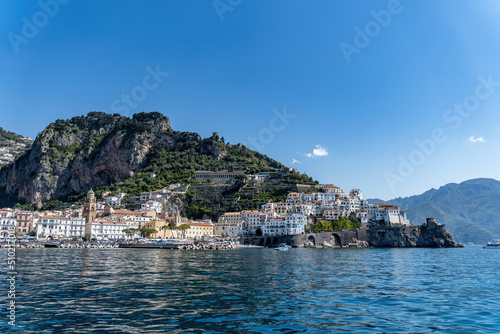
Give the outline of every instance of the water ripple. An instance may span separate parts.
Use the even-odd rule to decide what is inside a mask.
[[[30,333],[338,333],[500,333],[500,278],[497,273],[500,266],[500,252],[470,247],[462,249],[293,249],[288,252],[255,249],[226,252],[212,251],[205,252],[126,249],[21,249],[17,251],[17,332]],[[6,251],[0,250],[0,268],[6,273]],[[0,300],[4,306],[8,285],[2,282]],[[0,332],[12,329],[2,322]],[[2,316],[6,319],[7,312],[2,308]]]

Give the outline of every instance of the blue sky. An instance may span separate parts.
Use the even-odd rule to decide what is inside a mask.
[[[394,1],[264,1],[260,0],[152,1],[43,1],[0,2],[0,127],[33,137],[52,121],[86,114],[90,111],[118,112],[129,116],[139,111],[158,111],[170,117],[173,129],[197,132],[206,137],[216,130],[231,143],[242,142],[325,183],[333,183],[345,189],[360,188],[366,197],[389,198],[419,194],[433,187],[479,177],[500,178],[499,126],[500,86],[500,5],[494,1]]]

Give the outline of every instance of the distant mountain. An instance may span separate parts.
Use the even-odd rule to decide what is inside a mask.
[[[32,138],[22,136],[12,132],[4,130],[1,126],[0,128],[0,168],[4,166],[13,162],[15,158],[21,155],[27,151],[31,146],[33,142]]]
[[[428,217],[436,218],[439,223],[443,223],[457,242],[481,244],[500,238],[500,181],[492,179],[472,179],[459,184],[451,183],[436,189],[432,189],[420,195],[403,198],[398,198],[387,201],[407,210],[408,218],[415,224],[421,224]],[[370,203],[385,203],[379,199],[369,199]]]

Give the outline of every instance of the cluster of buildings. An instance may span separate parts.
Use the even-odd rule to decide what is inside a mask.
[[[139,231],[130,232],[142,228],[155,230],[158,232],[147,235],[153,238],[199,238],[213,235],[214,225],[210,220],[192,221],[182,217],[168,217],[166,212],[158,212],[154,210],[143,210],[135,211],[123,209],[114,209],[107,200],[104,204],[97,201],[95,194],[92,190],[87,193],[82,208],[76,210],[68,209],[61,211],[28,212],[8,208],[0,210],[0,237],[7,237],[9,226],[15,226],[19,235],[36,235],[37,239],[68,239],[88,237],[89,239],[104,240],[128,240],[145,235]],[[172,221],[176,227],[183,225],[190,227],[185,229],[166,229],[161,227],[169,225]]]
[[[18,232],[26,235],[33,231],[39,219],[37,215],[32,212],[28,211],[24,211],[8,208],[0,209],[0,236],[3,237],[7,236],[8,234],[9,227],[15,227]]]
[[[243,235],[263,235],[268,236],[301,234],[305,232],[305,225],[315,219],[329,221],[349,217],[353,214],[365,227],[386,226],[410,226],[405,210],[391,204],[371,204],[364,199],[360,190],[354,189],[347,196],[342,189],[330,184],[323,185],[313,186],[318,191],[312,192],[292,192],[288,194],[285,202],[270,202],[261,205],[260,211],[244,211],[227,213],[220,217],[215,226],[215,234],[233,237]]]
[[[399,225],[404,226],[410,225],[405,211],[391,204],[370,204],[362,195],[361,190],[353,189],[347,196],[341,188],[330,184],[307,186],[310,191],[290,192],[284,202],[270,202],[261,205],[260,210],[246,210],[239,212],[229,212],[219,217],[218,221],[214,223],[210,220],[192,221],[179,216],[169,216],[163,209],[163,202],[171,195],[185,192],[186,188],[179,184],[175,184],[160,190],[142,193],[138,199],[142,204],[140,210],[134,211],[120,208],[126,195],[122,193],[115,195],[103,194],[103,201],[98,201],[93,191],[89,191],[81,208],[74,210],[31,212],[6,208],[0,210],[0,237],[6,237],[9,227],[15,226],[18,234],[34,235],[38,238],[79,238],[86,237],[99,240],[109,240],[132,239],[144,235],[137,230],[142,228],[157,231],[146,236],[154,238],[200,238],[206,236],[236,237],[246,235],[278,236],[283,235],[296,235],[305,233],[307,224],[319,220],[337,220],[342,217],[347,218],[353,215],[366,227]],[[197,174],[203,179],[208,175],[216,181],[230,180],[242,173],[223,171]],[[270,174],[254,175],[255,180],[268,178]]]
[[[104,210],[106,205],[110,206],[113,208],[121,208],[128,204],[139,204],[140,208],[140,211],[153,211],[158,213],[162,213],[163,205],[167,199],[171,196],[185,193],[188,187],[180,184],[173,184],[164,188],[150,192],[143,192],[138,196],[129,196],[125,193],[120,193],[116,195],[110,195],[112,192],[106,192],[102,194],[103,200],[97,202],[97,210]],[[150,177],[156,177],[156,174],[151,174]],[[124,203],[126,199],[129,203]]]
[[[245,211],[226,213],[220,217],[214,227],[214,234],[229,237],[235,237],[245,235],[258,235],[271,236],[304,234],[307,221],[307,217],[301,214],[294,214],[280,215],[274,212],[270,213],[266,213],[255,210],[243,210]]]
[[[313,216],[320,219],[329,221],[347,217],[354,215],[366,226],[370,227],[382,225],[395,225],[410,226],[405,210],[391,204],[380,203],[376,204],[371,204],[365,199],[364,199],[360,190],[356,189],[351,190],[347,196],[341,188],[330,184],[320,185],[314,187],[320,191],[308,193],[289,193],[285,203],[268,203],[262,206],[262,212],[275,212],[282,214],[298,213],[307,216]]]
[[[10,140],[5,140],[0,143],[0,166],[8,164],[14,161],[16,156],[21,154],[26,151],[31,144],[33,140],[30,138],[26,137],[20,141]]]

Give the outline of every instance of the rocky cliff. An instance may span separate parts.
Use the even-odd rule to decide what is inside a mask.
[[[444,224],[437,224],[434,218],[427,219],[427,223],[420,226],[408,227],[389,227],[381,229],[375,229],[367,230],[367,240],[370,246],[375,247],[427,247],[438,248],[442,247],[449,248],[462,246],[454,242],[452,235],[446,231]]]
[[[397,226],[372,229],[365,229],[342,231],[336,231],[328,233],[316,233],[294,236],[291,240],[287,240],[296,247],[337,248],[394,247],[411,247],[446,248],[463,247],[454,241],[450,233],[447,232],[444,225],[436,223],[435,219],[429,217],[426,224],[420,226],[402,227]]]
[[[203,139],[196,133],[175,131],[171,128],[169,118],[157,112],[136,114],[131,118],[116,114],[112,115],[99,112],[91,112],[87,116],[75,117],[69,120],[58,120],[45,128],[37,137],[31,149],[9,166],[0,170],[0,193],[5,193],[10,201],[19,201],[41,205],[45,202],[65,196],[81,193],[91,188],[123,181],[130,180],[142,172],[148,175],[140,179],[130,181],[130,185],[140,184],[133,192],[147,191],[154,187],[190,177],[195,168],[223,168],[229,166],[258,166],[262,168],[279,169],[285,166],[256,152],[249,150],[241,145],[227,145],[215,133],[211,138]],[[160,174],[153,185],[149,178],[149,172]]]
[[[157,143],[169,146],[175,146],[177,138],[168,134],[170,123],[167,117],[157,114],[140,115],[131,120],[122,116],[94,112],[85,117],[76,117],[67,121],[59,120],[51,124],[38,135],[31,149],[9,168],[0,172],[0,184],[5,184],[5,192],[15,199],[40,205],[49,200],[73,193],[78,193],[93,187],[112,182],[120,181],[133,176],[140,170],[150,149]]]

